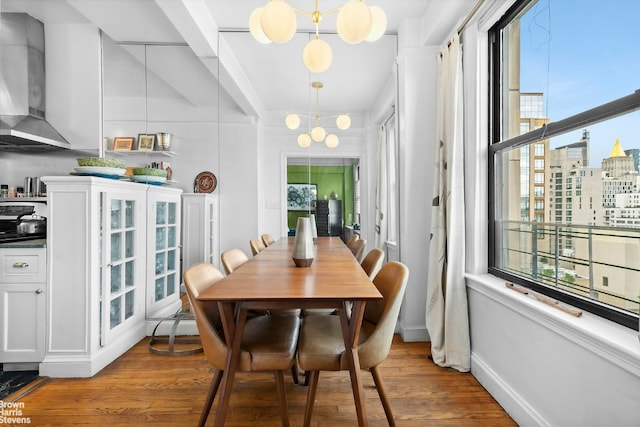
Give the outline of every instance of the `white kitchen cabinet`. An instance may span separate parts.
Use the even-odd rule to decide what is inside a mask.
[[[9,371],[13,365],[17,369],[24,369],[26,364],[36,364],[43,359],[45,352],[45,309],[46,287],[46,248],[14,248],[0,248],[0,326],[0,363],[4,363],[4,369]]]
[[[47,184],[49,213],[48,224],[48,266],[49,290],[46,323],[47,331],[45,356],[40,368],[40,375],[55,377],[91,377],[146,336],[149,324],[157,317],[163,317],[180,309],[179,286],[170,283],[177,275],[176,267],[171,268],[170,258],[179,259],[179,241],[169,235],[179,236],[181,190],[177,189],[87,176],[52,176],[41,178]],[[163,232],[166,237],[164,248],[156,251],[156,240]],[[156,261],[162,256],[164,268],[156,275]],[[157,286],[162,281],[163,286],[162,298],[155,299]],[[151,294],[155,304],[149,304]]]
[[[220,258],[219,221],[219,203],[217,194],[193,193],[182,193],[182,205],[183,233],[182,237],[183,245],[182,271],[186,270],[189,266],[201,262],[208,262],[218,267]]]

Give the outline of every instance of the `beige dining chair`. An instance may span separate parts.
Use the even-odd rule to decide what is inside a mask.
[[[355,233],[351,235],[351,237],[347,240],[346,244],[349,248],[360,238],[359,234],[355,234]]]
[[[373,280],[376,275],[382,266],[385,258],[385,254],[383,250],[379,248],[373,248],[363,259],[361,262],[361,266],[367,274],[370,280]]]
[[[221,261],[226,275],[230,274],[243,264],[249,260],[248,256],[239,248],[232,248],[225,251],[221,254]],[[300,316],[302,309],[288,309],[262,310],[252,309],[248,311],[248,317],[253,317],[257,315],[267,315],[271,314],[276,315],[291,315]],[[295,364],[292,368],[292,375],[294,383],[298,384],[298,373]]]
[[[230,274],[236,269],[243,264],[249,260],[248,256],[239,248],[232,248],[225,251],[221,254],[221,261],[226,275]]]
[[[362,257],[366,246],[366,239],[363,239],[359,238],[349,247],[355,258],[360,262],[362,261]]]
[[[408,268],[400,262],[392,261],[383,265],[373,282],[384,298],[367,302],[359,336],[358,355],[361,369],[368,369],[371,373],[390,426],[396,426],[378,367],[386,358],[389,353],[402,300],[405,292],[409,274]],[[327,316],[322,315],[304,317],[298,342],[297,363],[299,368],[305,371],[309,388],[305,410],[304,426],[310,426],[319,375],[319,371],[333,371],[348,370],[348,361],[346,355],[340,320],[340,316]]]
[[[261,235],[261,239],[266,248],[267,247],[276,242],[275,241],[275,240],[270,234],[266,233]]]
[[[284,383],[284,371],[291,369],[294,365],[296,347],[300,326],[300,319],[295,316],[272,316],[265,315],[246,319],[239,356],[238,371],[246,372],[263,371],[273,371],[279,400],[282,425],[289,426],[287,401]],[[198,426],[204,426],[223,376],[228,349],[223,335],[219,310],[216,303],[204,303],[197,299],[204,290],[223,278],[222,273],[211,263],[201,263],[190,266],[183,274],[188,297],[193,310],[204,352],[208,362],[215,370],[201,415]]]
[[[261,239],[251,239],[250,241],[250,245],[252,252],[253,256],[255,256],[260,252],[266,248],[266,246],[262,241]]]

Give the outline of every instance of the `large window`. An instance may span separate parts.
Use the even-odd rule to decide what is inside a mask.
[[[491,86],[490,209],[490,271],[494,274],[637,330],[640,307],[640,225],[634,220],[640,217],[640,206],[634,203],[640,190],[637,161],[632,156],[640,147],[640,46],[637,42],[637,18],[640,14],[640,2],[636,0],[519,0],[491,30]]]

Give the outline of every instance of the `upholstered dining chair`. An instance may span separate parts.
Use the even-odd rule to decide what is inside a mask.
[[[239,358],[238,371],[248,372],[257,371],[273,371],[280,404],[282,426],[289,426],[287,402],[284,383],[284,371],[291,369],[294,364],[296,347],[301,320],[295,316],[275,316],[263,315],[246,319]],[[228,350],[224,336],[217,304],[205,304],[197,300],[199,294],[219,280],[223,279],[222,273],[211,263],[199,263],[189,267],[184,273],[184,281],[188,297],[194,313],[197,326],[207,361],[215,370],[201,415],[198,426],[204,426],[221,381]]]
[[[364,315],[359,336],[358,353],[361,369],[368,369],[371,373],[389,424],[395,426],[391,407],[385,392],[383,383],[378,367],[386,358],[389,353],[401,304],[406,288],[409,272],[405,265],[395,260],[383,265],[373,282],[384,298],[366,303]],[[348,370],[348,365],[339,316],[306,316],[302,324],[298,345],[297,360],[298,367],[306,372],[309,386],[305,411],[304,426],[310,426],[319,375],[319,371],[333,371]]]
[[[261,239],[266,248],[267,247],[276,242],[275,241],[275,240],[270,234],[266,233],[261,235]]]
[[[239,248],[232,248],[225,251],[221,254],[221,261],[226,275],[230,274],[243,264],[249,260],[248,256]],[[287,309],[265,310],[255,310],[253,309],[248,311],[248,316],[253,317],[257,315],[264,315],[268,314],[281,315],[294,315],[299,316],[301,312],[301,309]],[[292,375],[294,383],[298,384],[298,373],[295,364],[292,368]]]
[[[353,254],[356,259],[360,262],[362,261],[362,257],[366,246],[366,239],[362,239],[360,238],[354,242],[349,248]]]
[[[249,260],[248,256],[239,248],[232,248],[225,251],[221,254],[221,261],[226,275],[230,274],[236,269],[243,264]]]
[[[346,244],[349,248],[360,238],[359,234],[355,234],[355,233],[350,236],[351,237],[347,240]]]
[[[379,248],[374,248],[361,260],[361,265],[364,270],[367,274],[372,281],[382,266],[384,262],[385,254],[383,250]]]
[[[252,252],[253,256],[257,255],[260,252],[266,248],[266,246],[261,239],[251,239],[250,241],[250,245]]]

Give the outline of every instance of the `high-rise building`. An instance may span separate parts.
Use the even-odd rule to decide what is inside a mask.
[[[598,199],[595,205],[599,208],[600,202],[600,183],[601,175],[599,170],[587,169],[590,137],[588,131],[584,130],[580,141],[556,148],[550,151],[548,176],[549,174],[549,212],[548,217],[551,222],[563,224],[577,223],[584,224],[595,224],[594,216],[598,216],[598,212],[588,213],[581,211],[593,206],[592,202],[588,204],[584,198],[593,196],[592,192],[597,192]],[[594,187],[587,187],[583,180],[593,181]],[[581,223],[578,218],[588,220]]]
[[[521,220],[526,222],[535,221],[539,223],[547,222],[546,211],[545,191],[548,173],[549,155],[549,140],[545,139],[532,145],[520,148],[520,174],[520,200]],[[522,134],[541,127],[549,121],[544,117],[542,93],[520,93],[520,130]]]

